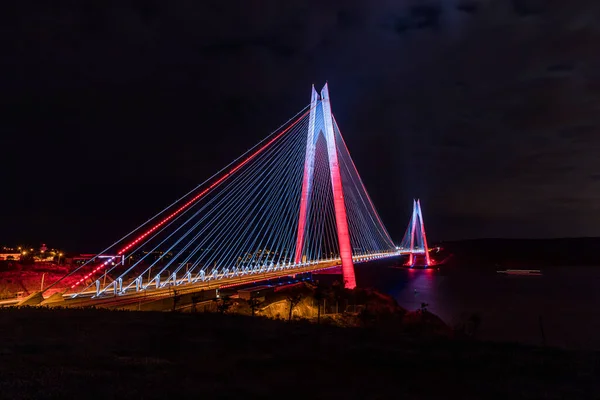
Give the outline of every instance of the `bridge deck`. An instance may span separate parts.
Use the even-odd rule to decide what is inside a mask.
[[[175,295],[186,295],[202,291],[206,291],[247,284],[288,276],[338,267],[342,264],[340,259],[334,259],[314,264],[295,267],[281,270],[226,277],[191,283],[180,279],[177,285],[172,283],[167,286],[136,291],[134,287],[123,293],[108,292],[96,297],[96,290],[79,293],[75,298],[73,294],[63,294],[64,301],[56,304],[65,307],[87,307],[91,306],[105,308],[119,308],[142,302],[149,302],[171,297]],[[388,258],[408,254],[408,252],[401,250],[397,252],[353,257],[355,264],[376,259]],[[0,307],[19,305],[20,300],[14,299],[0,302]]]

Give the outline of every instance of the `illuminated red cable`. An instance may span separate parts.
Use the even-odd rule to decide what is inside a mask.
[[[308,110],[294,121],[293,123],[267,142],[230,171],[224,175],[182,206],[173,212],[153,227],[141,235],[118,252],[116,256],[121,256],[125,254],[125,252],[133,247],[157,229],[172,219],[201,198],[207,193],[248,163],[279,138],[291,129],[311,111]],[[98,266],[93,270],[71,286],[71,290],[77,286],[110,263],[115,258],[111,258]]]

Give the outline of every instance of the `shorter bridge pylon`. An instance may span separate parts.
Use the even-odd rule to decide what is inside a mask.
[[[419,266],[424,267],[428,267],[432,265],[432,261],[429,252],[421,207],[419,199],[415,199],[413,202],[413,209],[411,218],[401,244],[400,248],[408,252],[409,254],[407,265],[411,267]],[[418,259],[423,260],[419,263]]]

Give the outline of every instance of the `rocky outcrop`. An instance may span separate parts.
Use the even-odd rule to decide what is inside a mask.
[[[287,319],[289,314],[290,301],[285,300],[279,300],[269,304],[262,308],[260,308],[257,314],[270,318],[279,319]],[[317,317],[317,309],[315,300],[311,297],[306,297],[301,300],[301,302],[294,307],[292,314],[292,318],[312,319]]]

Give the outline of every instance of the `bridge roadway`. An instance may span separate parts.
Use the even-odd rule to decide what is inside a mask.
[[[341,266],[341,259],[332,259],[315,264],[296,267],[282,270],[220,278],[183,284],[173,284],[163,287],[136,291],[133,287],[126,292],[117,294],[109,293],[96,297],[96,290],[79,293],[75,298],[72,294],[63,294],[63,301],[53,301],[49,298],[43,301],[38,305],[69,307],[69,308],[90,307],[113,309],[157,310],[168,307],[173,301],[164,301],[171,299],[176,295],[186,301],[191,301],[194,295],[203,291],[208,294],[215,290],[220,289],[274,279],[287,276],[328,269]],[[384,258],[393,257],[409,253],[404,250],[390,253],[382,253],[353,257],[354,263],[359,263]],[[22,301],[14,300],[0,302],[0,306],[15,306],[20,305]],[[28,305],[33,305],[29,301]]]

